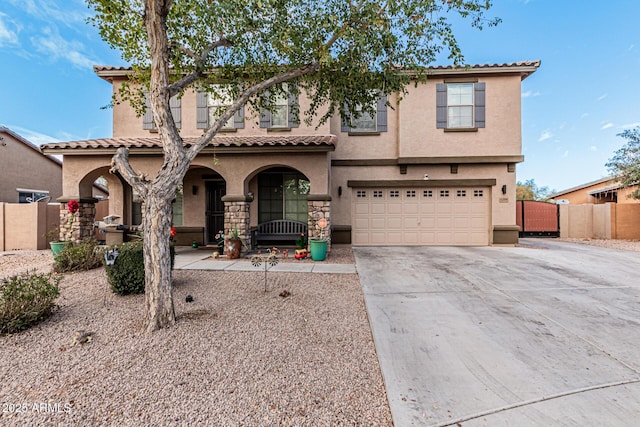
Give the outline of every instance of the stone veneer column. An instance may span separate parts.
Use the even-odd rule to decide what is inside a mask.
[[[234,196],[226,195],[221,198],[224,203],[225,208],[224,217],[224,229],[225,239],[230,238],[232,230],[233,230],[237,227],[239,235],[244,244],[242,249],[244,252],[247,248],[251,248],[250,223],[250,219],[249,208],[252,198],[245,196]]]
[[[56,200],[60,203],[60,240],[64,240],[71,241],[75,243],[94,239],[94,226],[96,210],[95,205],[99,199],[92,198],[74,199],[79,201],[79,210],[74,215],[73,223],[71,225],[71,215],[67,208],[67,203],[74,198],[62,197]]]
[[[310,194],[307,196],[308,206],[308,238],[320,238],[322,236],[328,239],[328,243],[330,248],[331,228],[330,214],[331,208],[331,195],[314,194]],[[321,229],[316,225],[319,219],[326,219],[327,223],[327,227],[321,233]]]

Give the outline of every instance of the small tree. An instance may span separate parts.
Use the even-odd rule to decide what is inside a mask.
[[[339,113],[346,120],[346,111],[357,112],[356,106],[361,106],[364,113],[373,113],[372,103],[381,95],[401,93],[412,80],[426,80],[425,66],[434,61],[440,50],[447,49],[455,65],[464,61],[449,21],[455,14],[471,19],[472,26],[495,25],[498,20],[486,20],[483,15],[491,5],[490,0],[196,0],[86,0],[95,12],[92,22],[97,26],[103,39],[113,47],[120,50],[124,59],[132,64],[131,84],[124,85],[120,97],[129,101],[140,113],[144,108],[144,91],[148,91],[153,117],[163,149],[164,161],[156,176],[147,177],[134,170],[128,160],[128,151],[120,147],[113,159],[113,167],[143,199],[143,217],[146,313],[146,330],[151,331],[173,323],[175,319],[171,290],[169,239],[172,200],[192,161],[234,114],[247,103],[255,109],[270,109],[276,96],[284,93],[283,83],[288,82],[287,89],[295,95],[304,90],[311,101],[309,109],[303,113],[308,124],[321,110],[320,123]],[[170,112],[169,99],[191,87],[203,88],[218,98],[231,97],[234,101],[191,146],[185,147]],[[227,88],[221,94],[215,85],[223,81]]]
[[[519,181],[516,184],[516,200],[533,200],[544,201],[548,200],[549,195],[554,192],[554,190],[550,190],[548,186],[538,187],[534,179],[529,179],[523,183]]]
[[[633,129],[629,129],[617,135],[627,140],[626,144],[615,152],[613,157],[605,165],[611,173],[618,178],[623,187],[627,188],[633,186],[637,186],[640,182],[640,126]],[[640,199],[640,187],[638,187],[628,196],[636,199]]]

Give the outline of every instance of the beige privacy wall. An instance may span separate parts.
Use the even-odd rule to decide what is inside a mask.
[[[48,231],[56,227],[59,222],[59,204],[33,203],[29,204],[7,203],[0,203],[0,251],[6,251],[26,249],[36,250],[47,249],[49,240],[47,235]]]
[[[608,203],[602,204],[560,205],[560,238],[607,239],[618,239],[631,240],[640,239],[640,204],[622,204]]]

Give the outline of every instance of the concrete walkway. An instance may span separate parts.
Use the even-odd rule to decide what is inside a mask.
[[[204,270],[227,271],[264,271],[264,265],[254,266],[249,259],[238,259],[234,260],[220,259],[210,259],[211,252],[207,251],[181,247],[176,249],[176,253],[174,269],[179,270]],[[302,272],[340,274],[355,274],[357,271],[354,264],[331,264],[324,262],[312,262],[306,261],[302,262],[293,261],[289,262],[281,262],[269,269],[272,272]]]

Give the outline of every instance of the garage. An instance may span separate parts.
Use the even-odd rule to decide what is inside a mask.
[[[359,246],[376,245],[400,246],[405,245],[436,245],[477,246],[489,244],[490,204],[490,187],[481,186],[477,187],[436,187],[422,188],[418,187],[394,188],[353,188],[352,199],[353,228],[352,243]]]

